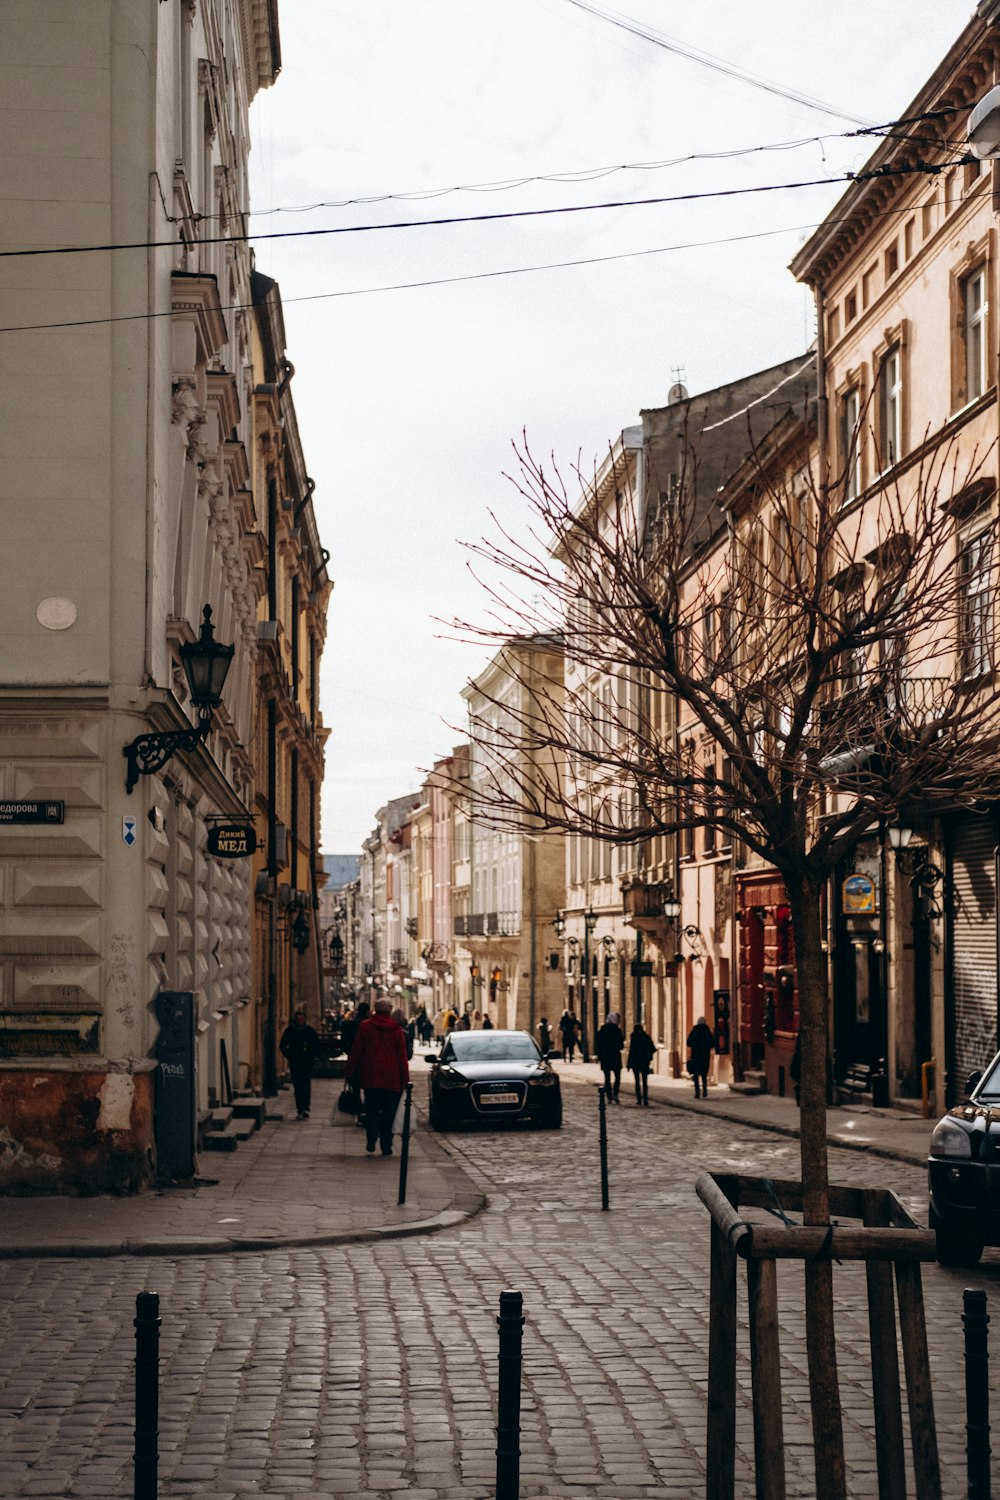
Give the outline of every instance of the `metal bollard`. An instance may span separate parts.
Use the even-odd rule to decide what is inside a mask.
[[[520,1425],[520,1397],[523,1335],[522,1294],[513,1290],[500,1293],[500,1312],[497,1320],[499,1341],[498,1417],[496,1459],[496,1500],[518,1500],[519,1493]]]
[[[608,1163],[607,1144],[607,1127],[606,1100],[603,1085],[598,1089],[599,1097],[599,1131],[602,1211],[607,1211],[609,1207]]]
[[[405,1096],[403,1128],[400,1151],[400,1167],[398,1201],[399,1206],[405,1205],[406,1199],[410,1127],[412,1100],[412,1083],[407,1083],[405,1089]]]
[[[134,1460],[134,1500],[156,1500],[157,1492],[158,1442],[158,1352],[160,1323],[158,1294],[141,1293],[136,1296],[135,1339],[135,1437]]]
[[[988,1326],[990,1321],[985,1291],[966,1289],[963,1294],[964,1309],[963,1313],[967,1422],[967,1460],[968,1500],[991,1500],[988,1362]]]

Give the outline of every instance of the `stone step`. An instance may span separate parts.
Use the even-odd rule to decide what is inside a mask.
[[[742,1082],[733,1081],[730,1085],[730,1092],[745,1095],[755,1095],[768,1093],[768,1089],[766,1072],[762,1070],[745,1070]]]
[[[202,1145],[205,1151],[235,1151],[238,1147],[241,1138],[239,1131],[243,1126],[243,1122],[230,1120],[223,1128],[207,1131],[204,1136]]]
[[[225,1130],[233,1118],[234,1111],[232,1107],[224,1106],[217,1106],[209,1111],[202,1119],[202,1128],[206,1134]]]
[[[262,1127],[267,1117],[267,1102],[264,1098],[252,1096],[234,1098],[232,1109],[234,1118],[253,1120],[256,1129]]]
[[[232,1128],[234,1133],[240,1142],[249,1140],[259,1127],[256,1119],[249,1117],[239,1117],[233,1119]]]

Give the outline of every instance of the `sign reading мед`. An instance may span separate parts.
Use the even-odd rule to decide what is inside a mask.
[[[2,801],[0,805],[0,824],[62,824],[64,820],[64,801]]]
[[[209,828],[207,841],[208,853],[223,858],[241,858],[251,856],[257,848],[256,834],[252,825],[236,824],[216,824]]]

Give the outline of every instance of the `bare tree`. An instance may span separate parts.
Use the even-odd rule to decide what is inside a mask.
[[[995,496],[982,459],[927,441],[918,459],[873,496],[850,499],[843,481],[817,476],[809,415],[788,413],[711,503],[699,500],[695,456],[687,473],[653,505],[640,506],[624,455],[613,453],[599,476],[571,484],[521,446],[516,482],[533,517],[526,539],[503,533],[471,549],[490,564],[490,621],[459,624],[462,635],[493,644],[562,641],[569,686],[533,678],[516,711],[494,716],[478,813],[502,824],[561,830],[622,844],[711,825],[774,867],[784,880],[792,919],[800,1008],[801,1074],[801,1165],[806,1223],[829,1223],[826,1117],[827,1057],[826,962],[822,951],[821,892],[856,840],[904,812],[972,808],[1000,794],[1000,697],[990,659],[996,548],[979,549],[974,589],[961,541],[970,514]],[[829,1262],[807,1264],[807,1337],[816,1440],[817,1494],[832,1497],[845,1494]],[[709,774],[688,754],[675,731],[680,711],[717,750],[725,775]],[[589,674],[612,683],[599,704],[577,684]]]

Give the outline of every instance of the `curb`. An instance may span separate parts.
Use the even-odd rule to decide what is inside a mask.
[[[377,1226],[370,1229],[343,1231],[313,1236],[219,1238],[215,1237],[196,1237],[180,1240],[159,1240],[152,1238],[111,1242],[96,1241],[58,1246],[47,1244],[0,1246],[0,1260],[107,1258],[125,1256],[168,1257],[259,1253],[273,1250],[333,1247],[341,1245],[377,1242],[434,1233],[453,1228],[476,1217],[487,1205],[486,1195],[476,1192],[458,1194],[453,1201],[464,1206],[445,1209],[433,1217],[402,1224]]]
[[[800,1129],[768,1120],[756,1119],[715,1104],[708,1108],[700,1108],[694,1102],[681,1098],[675,1099],[654,1094],[651,1089],[650,1102],[698,1116],[719,1119],[755,1130],[772,1132],[799,1141],[801,1133]],[[900,1147],[878,1146],[828,1135],[827,1140],[828,1147],[861,1153],[888,1160],[895,1160],[911,1166],[926,1167],[928,1153],[918,1154]],[[565,1083],[582,1087],[594,1086],[590,1080],[562,1075]]]

